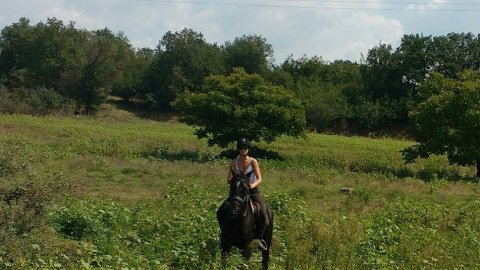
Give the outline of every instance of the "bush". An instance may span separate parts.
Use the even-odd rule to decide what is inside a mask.
[[[45,224],[48,207],[56,196],[68,192],[68,185],[62,175],[58,174],[47,177],[39,177],[32,173],[26,172],[10,176],[0,177],[0,262],[4,261],[13,261],[33,255],[28,253],[28,249],[24,245],[25,240],[32,235],[37,235],[41,232],[47,230]],[[37,239],[36,244],[42,244],[46,239],[41,240]]]
[[[9,91],[5,88],[0,88],[0,113],[21,113],[37,115],[48,115],[63,114],[72,110],[72,102],[55,91],[51,89],[41,87],[33,90],[21,88]]]
[[[45,224],[47,209],[56,195],[69,191],[69,187],[62,174],[56,174],[45,176],[40,176],[35,173],[32,165],[34,162],[47,157],[38,153],[44,152],[41,148],[24,138],[4,136],[0,138],[0,262],[4,261],[14,261],[22,257],[31,256],[28,253],[29,248],[25,248],[25,243],[31,236],[35,238],[42,232],[46,230]]]
[[[372,216],[366,224],[365,234],[357,245],[356,254],[362,264],[360,269],[476,269],[480,266],[478,261],[472,258],[478,258],[478,252],[480,245],[478,240],[479,204],[478,200],[461,203],[456,202],[439,204],[433,204],[425,200],[403,200],[392,203],[384,210]]]

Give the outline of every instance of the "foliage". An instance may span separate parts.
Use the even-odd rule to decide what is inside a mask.
[[[73,21],[65,26],[61,20],[53,18],[48,18],[46,23],[41,22],[32,26],[27,18],[21,18],[19,22],[3,28],[0,38],[0,73],[6,87],[11,88],[13,93],[21,89],[28,89],[33,92],[37,89],[48,89],[49,102],[38,105],[45,107],[37,110],[48,113],[59,108],[53,105],[52,101],[66,98],[75,99],[79,108],[83,106],[87,114],[92,113],[97,105],[104,101],[106,96],[114,86],[120,83],[126,83],[127,74],[131,71],[132,63],[135,57],[134,51],[126,37],[121,33],[114,35],[110,30],[106,29],[89,32],[85,30],[75,29]]]
[[[72,104],[69,99],[64,97],[54,90],[43,87],[35,90],[19,89],[13,92],[0,88],[0,95],[1,99],[0,108],[0,112],[7,113],[22,113],[36,115],[61,114],[72,109]]]
[[[287,90],[279,86],[272,85],[257,75],[247,73],[242,69],[235,69],[231,76],[212,76],[206,79],[203,93],[187,92],[173,103],[174,108],[178,111],[183,122],[198,127],[195,132],[198,138],[207,138],[210,145],[216,144],[222,147],[227,147],[229,143],[243,136],[255,141],[265,140],[267,142],[272,142],[281,135],[296,136],[302,136],[305,124],[304,111],[300,102]]]
[[[358,117],[363,122],[365,122],[364,127],[370,128],[388,123],[402,122],[406,121],[408,109],[407,106],[408,92],[403,80],[403,76],[401,68],[401,62],[398,58],[397,54],[393,52],[391,45],[381,44],[369,50],[363,64],[360,69],[365,91],[363,101],[356,106],[354,117]]]
[[[361,263],[360,269],[433,269],[446,268],[469,269],[478,267],[478,261],[468,259],[460,262],[453,259],[461,253],[473,257],[477,256],[478,237],[475,235],[479,228],[477,224],[478,200],[464,203],[456,206],[451,204],[442,205],[432,204],[424,200],[400,200],[388,206],[386,210],[372,216],[366,224],[364,237],[357,245],[356,253]]]
[[[207,43],[202,34],[189,29],[183,29],[182,31],[173,33],[169,31],[163,36],[157,47],[155,55],[148,74],[144,96],[156,107],[169,107],[170,103],[175,99],[177,95],[182,93],[187,89],[195,91],[200,91],[205,77],[214,74],[219,74],[223,72],[223,57],[218,46]]]
[[[350,115],[350,108],[346,98],[342,91],[342,86],[334,85],[330,83],[324,83],[313,79],[309,80],[306,79],[297,81],[295,93],[300,99],[304,100],[306,109],[306,119],[308,123],[316,129],[321,131],[336,128],[340,130],[345,129],[346,122]]]
[[[407,162],[412,162],[418,157],[424,158],[429,156],[446,154],[450,162],[462,165],[477,164],[477,169],[480,165],[480,125],[480,107],[480,73],[467,70],[458,75],[458,80],[447,78],[439,73],[431,73],[429,78],[418,88],[421,100],[410,115],[411,121],[411,133],[417,142],[417,144],[407,148],[403,152],[404,157]],[[476,177],[480,176],[479,170]]]
[[[7,79],[6,85],[13,88],[24,87],[28,88],[45,87],[51,89],[55,89],[59,92],[65,95],[73,85],[74,81],[79,75],[79,69],[82,64],[83,58],[79,57],[82,51],[83,38],[85,33],[74,28],[74,23],[64,25],[62,21],[54,18],[48,19],[46,23],[41,22],[31,27],[29,20],[25,18],[21,18],[18,23],[15,23],[2,29],[0,41],[1,52],[0,55],[0,72],[6,75]]]
[[[155,50],[147,48],[135,49],[123,32],[115,34],[107,28],[90,31],[76,28],[74,22],[65,23],[55,18],[49,18],[34,25],[25,17],[16,22],[3,28],[0,35],[0,59],[1,111],[9,113],[47,114],[70,113],[72,104],[76,105],[76,114],[94,114],[110,93],[141,105],[142,110],[162,110],[171,112],[171,102],[187,90],[198,93],[203,92],[205,78],[212,75],[224,75],[241,66],[248,74],[258,74],[264,79],[290,90],[302,100],[306,115],[307,125],[313,130],[359,134],[363,134],[385,130],[403,130],[408,120],[408,114],[421,99],[418,88],[431,70],[450,78],[458,79],[457,74],[466,69],[477,70],[480,66],[479,37],[471,33],[451,33],[439,36],[427,36],[416,34],[404,35],[397,49],[388,44],[380,43],[369,50],[359,63],[344,60],[326,61],[320,56],[294,58],[289,56],[279,67],[274,64],[273,48],[264,37],[255,34],[238,37],[221,45],[207,42],[202,33],[187,29],[176,32],[169,31],[164,34]]]
[[[146,81],[146,77],[151,64],[154,58],[154,50],[147,48],[142,48],[135,52],[134,57],[130,57],[125,65],[127,68],[124,73],[114,84],[112,88],[112,94],[123,98],[125,101],[129,101],[133,98],[140,97],[144,94],[146,87],[145,85]]]
[[[3,262],[7,263],[29,255],[31,244],[25,247],[26,243],[36,237],[38,232],[44,230],[47,210],[53,199],[59,195],[68,191],[69,187],[62,173],[55,173],[47,177],[43,177],[36,175],[32,167],[32,163],[46,157],[40,153],[46,149],[39,148],[27,141],[13,137],[0,137],[0,268],[5,268]]]
[[[229,160],[204,158],[214,156],[221,148],[208,148],[205,141],[196,139],[192,134],[193,129],[181,123],[154,123],[137,119],[120,120],[85,117],[35,117],[24,115],[0,115],[0,147],[1,169],[0,199],[16,194],[17,186],[25,194],[11,200],[11,206],[0,200],[1,211],[9,225],[0,227],[4,242],[0,242],[0,269],[86,269],[90,268],[113,269],[130,268],[167,269],[216,269],[220,267],[219,232],[214,213],[228,192],[224,183]],[[470,168],[448,165],[446,157],[434,157],[407,165],[403,164],[399,150],[413,143],[407,141],[326,135],[310,133],[305,141],[283,136],[267,147],[263,141],[257,145],[279,154],[281,159],[259,158],[264,179],[261,186],[262,194],[274,211],[275,223],[271,269],[396,269],[477,269],[479,247],[479,185],[464,177]],[[228,261],[227,269],[258,269],[262,255],[256,251],[249,262],[243,261],[235,249]],[[352,194],[340,194],[339,187],[353,187]],[[65,196],[56,196],[71,191]]]
[[[270,70],[273,65],[274,60],[273,57],[274,52],[271,44],[268,43],[266,39],[261,36],[255,35],[242,35],[244,36],[235,38],[233,42],[227,41],[221,48],[224,55],[227,68],[227,72],[231,72],[236,68],[243,68],[248,73],[254,73],[264,75]]]

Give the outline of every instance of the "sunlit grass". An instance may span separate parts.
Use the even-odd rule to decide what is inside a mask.
[[[193,134],[194,129],[179,123],[142,120],[132,116],[113,118],[61,117],[36,117],[17,115],[0,115],[0,148],[5,150],[7,168],[14,178],[24,177],[20,169],[41,179],[61,179],[70,185],[69,194],[55,198],[49,209],[50,220],[44,234],[31,233],[29,237],[13,243],[29,247],[15,249],[13,254],[36,262],[21,261],[5,262],[6,255],[0,250],[0,267],[61,269],[55,263],[74,268],[82,267],[82,261],[101,268],[142,267],[157,269],[184,268],[214,269],[218,267],[218,228],[214,215],[217,206],[227,195],[226,178],[228,170],[228,159],[219,155],[223,149],[208,146],[205,140],[198,140]],[[473,168],[449,165],[445,157],[436,157],[405,165],[399,151],[413,142],[390,139],[376,139],[315,134],[311,133],[304,139],[281,138],[273,144],[255,143],[258,148],[279,154],[271,157],[259,157],[264,180],[261,186],[262,193],[275,210],[275,234],[271,269],[395,269],[389,261],[404,269],[451,269],[457,257],[465,262],[463,269],[479,266],[469,260],[479,246],[474,238],[461,248],[461,237],[475,237],[480,229],[476,224],[463,218],[475,205],[480,196],[480,186],[471,179]],[[73,221],[89,230],[81,242],[52,232],[55,227]],[[398,242],[384,253],[374,247],[374,242],[389,245],[390,238],[375,238],[376,233],[384,233],[382,226],[394,232],[390,237]],[[396,206],[406,213],[430,209],[434,215],[416,219],[409,215],[407,221],[395,214]],[[252,261],[245,264],[251,269],[258,269],[260,256],[257,252]],[[439,239],[439,245],[431,252],[422,251],[426,244]],[[242,261],[235,254],[228,264],[232,270]],[[341,187],[353,188],[352,194],[341,194]],[[97,230],[103,228],[110,239],[100,237]],[[98,211],[113,214],[106,220]],[[440,215],[440,208],[448,212],[448,218]],[[44,249],[52,250],[52,255],[45,255]],[[7,185],[10,178],[1,178]],[[104,228],[107,221],[114,225]],[[395,231],[396,226],[402,227],[402,231]],[[416,253],[409,256],[409,248]],[[366,256],[379,260],[365,260]],[[438,223],[439,227],[427,225]]]

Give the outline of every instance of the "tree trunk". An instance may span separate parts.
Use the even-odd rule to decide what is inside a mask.
[[[476,163],[477,167],[476,178],[480,178],[480,160],[477,160]]]

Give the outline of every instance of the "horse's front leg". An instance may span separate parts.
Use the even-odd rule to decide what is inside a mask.
[[[252,250],[250,246],[251,245],[246,245],[242,250],[242,255],[245,260],[249,260],[252,255]]]
[[[268,250],[262,251],[262,266],[263,270],[267,270],[269,266],[269,257],[270,249],[266,249]]]
[[[226,266],[228,255],[230,251],[230,247],[222,247],[221,256],[221,268],[222,270],[226,269]]]

